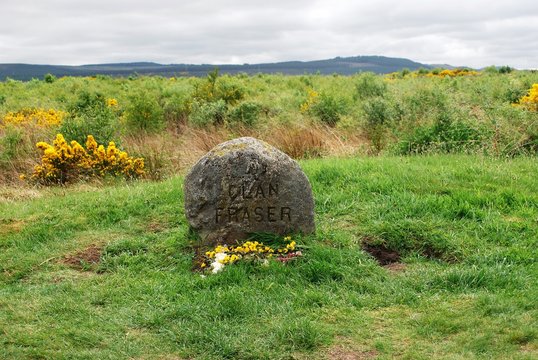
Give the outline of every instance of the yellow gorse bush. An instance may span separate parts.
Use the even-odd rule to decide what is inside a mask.
[[[445,69],[437,73],[429,72],[431,73],[426,74],[426,77],[451,77],[470,76],[474,76],[479,75],[479,72],[473,70],[463,69]]]
[[[62,134],[57,135],[52,145],[45,142],[39,142],[35,145],[43,152],[40,165],[36,165],[31,179],[45,184],[58,183],[62,184],[84,177],[123,176],[127,178],[135,178],[145,175],[143,158],[135,158],[129,157],[127,153],[118,149],[113,141],[106,148],[102,145],[98,145],[93,136],[88,134],[85,148],[76,141],[67,142]]]
[[[519,104],[515,104],[523,107],[531,111],[538,111],[538,84],[533,84],[527,95],[524,96],[519,100]]]
[[[23,126],[29,124],[34,124],[40,127],[49,127],[59,125],[67,114],[65,112],[53,109],[33,108],[25,108],[15,112],[9,112],[2,118],[4,125],[8,125]]]
[[[319,98],[319,93],[312,89],[309,89],[306,101],[300,105],[300,110],[302,113],[306,113],[312,106],[318,102]]]
[[[118,106],[118,102],[117,99],[113,98],[108,98],[106,101],[107,106],[110,107],[116,107]]]
[[[385,75],[385,80],[391,81],[403,78],[404,77],[417,78],[427,77],[430,78],[460,77],[467,76],[475,76],[480,75],[480,72],[464,68],[457,68],[455,69],[447,69],[427,71],[426,70],[414,71],[410,72],[404,76],[402,74],[402,72],[396,72],[390,73]]]

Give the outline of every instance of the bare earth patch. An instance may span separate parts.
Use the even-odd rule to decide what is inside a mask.
[[[396,263],[399,263],[400,259],[400,254],[396,251],[388,248],[382,244],[373,244],[363,243],[362,248],[365,251],[375,258],[379,264],[383,266]]]
[[[101,245],[93,244],[83,250],[77,252],[73,254],[67,255],[61,260],[62,263],[74,269],[81,271],[86,271],[90,270],[96,266],[100,261],[103,249]]]

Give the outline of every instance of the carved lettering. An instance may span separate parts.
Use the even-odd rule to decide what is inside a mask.
[[[288,207],[281,207],[280,216],[280,220],[283,221],[284,221],[285,217],[287,217],[287,221],[291,221],[291,213],[290,215],[291,209]]]
[[[250,215],[248,209],[249,208],[243,208],[243,215],[242,220],[244,223],[246,219],[246,222],[250,222]]]
[[[254,183],[250,184],[246,184],[236,185],[230,184],[228,187],[228,195],[233,202],[239,195],[243,199],[258,199],[263,198],[274,197],[278,196],[279,191],[279,187],[278,183],[271,183],[265,184],[259,183],[257,184]]]
[[[220,221],[221,216],[222,218],[222,214],[219,213],[223,211],[223,208],[216,208],[216,223],[219,223]]]
[[[228,222],[231,221],[238,221],[237,210],[236,208],[230,207],[228,209]]]
[[[250,223],[251,221],[260,222],[266,221],[271,222],[283,221],[284,222],[291,222],[292,212],[290,207],[277,207],[269,206],[267,207],[257,207],[253,208],[243,207],[230,207],[224,208],[218,207],[215,211],[215,219],[216,223],[239,222],[245,222]]]
[[[275,222],[276,220],[274,216],[275,216],[274,209],[275,211],[275,207],[268,207],[268,212],[267,210],[268,217],[268,221],[271,222]]]
[[[256,207],[254,210],[255,216],[256,214],[255,219],[256,221],[261,222],[263,219],[263,209],[260,207]]]
[[[261,184],[260,183],[257,187],[255,197],[257,198],[261,195],[262,198],[265,198],[265,194],[263,190],[263,188]]]
[[[278,182],[277,184],[269,183],[269,189],[268,193],[270,197],[271,196],[274,194],[276,196],[278,196]]]

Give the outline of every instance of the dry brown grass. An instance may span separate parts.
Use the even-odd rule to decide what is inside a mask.
[[[154,180],[173,174],[181,173],[192,166],[198,159],[217,145],[223,142],[237,137],[248,136],[256,137],[269,143],[283,151],[293,158],[298,159],[328,156],[349,156],[355,154],[360,148],[365,146],[365,140],[355,135],[323,125],[314,123],[307,125],[279,125],[257,130],[246,127],[238,127],[228,128],[223,126],[203,128],[184,126],[172,129],[162,133],[127,137],[122,142],[124,148],[132,155],[144,157],[147,171]]]
[[[304,125],[297,125],[283,126],[272,128],[271,131],[265,134],[261,134],[260,138],[268,142],[283,151],[291,157],[295,159],[312,158],[326,156],[349,156],[355,154],[363,141],[355,135],[350,135],[343,131],[328,126],[315,123]]]
[[[294,159],[312,158],[326,156],[350,156],[363,151],[368,141],[362,138],[355,132],[349,132],[313,122],[308,124],[274,125],[256,129],[238,126],[232,127],[219,126],[203,128],[192,127],[186,125],[170,128],[163,132],[155,134],[141,134],[126,136],[119,141],[120,146],[132,156],[144,158],[146,170],[151,180],[158,180],[176,174],[185,172],[189,168],[202,156],[218,144],[231,139],[244,136],[251,136],[266,141],[286,153]],[[35,164],[39,163],[39,154],[34,145],[39,141],[50,141],[54,135],[33,130],[24,131],[16,156],[8,160],[0,161],[0,184],[8,184],[15,187],[25,185],[19,178],[20,174],[30,175]]]

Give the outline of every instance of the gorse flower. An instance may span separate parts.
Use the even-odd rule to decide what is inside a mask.
[[[516,105],[517,106],[521,106],[531,111],[538,111],[538,84],[533,84],[527,95],[523,96]]]
[[[447,77],[454,78],[452,77],[475,76],[480,75],[480,72],[464,68],[458,68],[454,69],[434,69],[430,71],[423,69],[416,71],[408,72],[402,75],[402,72],[395,72],[385,75],[385,79],[391,81],[405,77],[416,78],[424,77],[433,78],[443,78]]]
[[[114,98],[110,98],[106,100],[106,103],[108,107],[117,107],[118,105],[118,101]]]
[[[300,105],[300,110],[303,114],[310,110],[310,108],[318,102],[319,98],[319,93],[312,89],[309,89],[306,101]]]
[[[144,175],[144,162],[142,158],[135,158],[129,157],[127,153],[118,149],[113,141],[106,148],[102,145],[98,145],[92,135],[88,135],[85,148],[75,141],[67,142],[61,133],[57,135],[52,145],[45,142],[38,142],[35,146],[43,152],[40,165],[36,165],[31,179],[44,184],[58,183],[63,184],[69,181],[83,177],[102,177],[107,175],[116,176],[123,176],[127,178],[136,178]]]
[[[5,125],[12,124],[10,125],[21,126],[31,124],[33,124],[39,127],[49,127],[59,125],[67,113],[53,109],[31,108],[25,108],[15,112],[9,112],[1,119]]]

